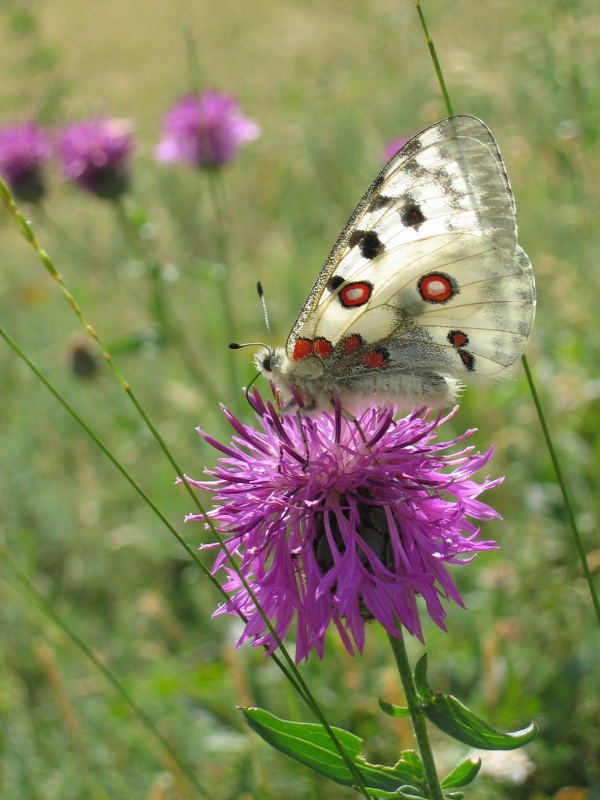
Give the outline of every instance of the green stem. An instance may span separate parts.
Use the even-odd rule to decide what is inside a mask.
[[[192,26],[189,21],[185,21],[182,26],[182,30],[187,58],[188,70],[191,86],[192,93],[198,97],[200,96],[202,82],[200,64],[198,56],[198,50]]]
[[[427,45],[431,56],[438,79],[446,107],[449,116],[455,116],[446,86],[433,41],[429,33],[421,7],[420,0],[415,0],[417,10],[425,36]]]
[[[120,198],[114,204],[117,218],[124,237],[133,255],[144,264],[150,278],[150,314],[156,326],[159,342],[163,344],[168,342],[174,345],[184,365],[192,379],[202,390],[208,402],[217,408],[221,400],[212,380],[202,369],[198,362],[177,318],[169,306],[165,292],[165,288],[160,264],[147,251]]]
[[[30,224],[17,206],[7,185],[0,176],[0,198],[21,233],[37,255],[50,276],[58,285],[65,299],[85,330],[97,344],[111,370],[144,422],[154,439],[182,482],[193,503],[202,515],[215,538],[225,553],[229,564],[239,577],[252,602],[261,616],[273,638],[282,657],[282,662],[274,652],[271,657],[297,689],[319,722],[323,725],[351,773],[354,775],[358,789],[367,800],[369,796],[363,780],[356,766],[337,738],[316,700],[312,695],[307,684],[283,644],[272,623],[259,603],[252,589],[233,556],[224,543],[223,539],[179,465],[133,391],[120,372],[102,341],[92,326],[88,322],[76,300],[69,290],[49,255],[40,245]],[[59,401],[63,402],[61,397],[44,378],[45,384]],[[14,347],[12,340],[0,328],[0,334]],[[97,438],[93,437],[95,442],[106,451]],[[187,551],[191,554],[189,547],[180,539]],[[26,363],[31,366],[31,362],[26,358]],[[36,368],[36,375],[42,375]],[[65,406],[71,412],[70,407]]]
[[[578,528],[574,511],[567,489],[560,465],[542,407],[526,357],[522,355],[522,361],[532,398],[537,411],[538,417],[549,454],[562,495],[564,507],[586,579],[588,584],[595,612],[600,624],[600,604]],[[433,42],[429,33],[421,7],[420,0],[415,0],[417,10],[448,112],[452,117],[453,111]]]
[[[158,330],[160,342],[168,341],[169,335],[169,320],[163,291],[164,287],[162,279],[160,264],[148,254],[146,248],[140,238],[138,230],[131,220],[124,205],[122,198],[118,198],[113,204],[121,231],[134,257],[144,264],[150,279],[150,314]]]
[[[216,168],[208,171],[211,201],[213,208],[218,259],[224,268],[224,274],[217,284],[225,329],[230,339],[235,340],[235,325],[229,295],[229,272],[227,256],[227,240],[225,226],[225,217],[223,197],[223,180],[220,170]],[[230,400],[229,405],[239,409],[240,386],[235,359],[230,357],[227,362],[230,386]]]
[[[600,624],[600,604],[587,558],[578,528],[576,518],[556,451],[546,421],[545,416],[537,390],[526,357],[522,356],[522,361],[532,397],[535,405],[545,441],[561,492],[566,513],[582,566],[589,588],[597,618]]]
[[[357,786],[365,798],[369,797],[362,778],[355,765],[342,746],[283,644],[270,621],[260,605],[253,591],[230,552],[225,546],[222,537],[215,528],[210,517],[206,515],[202,506],[193,493],[190,484],[184,479],[185,486],[191,494],[216,539],[225,550],[230,566],[237,574],[276,642],[282,658],[278,657],[277,653],[272,653],[270,657],[275,662],[327,731],[350,771],[354,774]],[[186,543],[156,506],[94,432],[74,410],[24,353],[1,326],[0,335],[6,342],[34,373],[65,409],[85,431],[159,518],[200,568],[216,589],[226,601],[229,597],[209,570],[200,560],[196,552]],[[241,621],[247,622],[246,618],[238,611]],[[136,408],[143,413],[132,395]],[[0,546],[0,558],[4,554]],[[175,463],[170,457],[171,463]]]
[[[409,710],[414,734],[417,742],[425,774],[427,800],[443,800],[443,796],[437,773],[427,730],[425,717],[421,709],[403,638],[388,635],[404,691],[407,705]]]

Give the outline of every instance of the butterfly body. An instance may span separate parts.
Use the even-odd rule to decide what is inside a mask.
[[[535,284],[529,259],[518,245],[514,202],[498,147],[485,124],[472,116],[459,116],[440,121],[409,140],[380,173],[359,204],[328,257],[290,333],[285,348],[263,348],[255,355],[255,364],[288,400],[288,409],[300,400],[306,409],[329,408],[335,396],[348,411],[370,405],[441,406],[453,401],[463,383],[504,375],[523,353],[532,327],[535,309]]]

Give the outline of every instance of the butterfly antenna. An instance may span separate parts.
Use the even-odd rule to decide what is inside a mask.
[[[255,342],[237,343],[233,342],[229,344],[229,348],[235,350],[250,346],[257,347],[266,347],[272,355],[274,351],[272,334],[271,332],[262,285],[259,281],[257,284],[257,289],[261,304],[269,339],[269,346],[266,345],[262,342]]]
[[[257,290],[258,294],[261,304],[269,339],[269,349],[272,353],[274,351],[272,334],[269,322],[268,314],[263,289],[260,280],[257,284]]]

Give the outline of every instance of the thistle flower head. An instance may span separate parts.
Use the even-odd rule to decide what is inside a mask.
[[[33,121],[20,124],[12,125],[0,129],[0,173],[10,186],[17,199],[35,202],[40,200],[45,192],[45,188],[40,167],[50,158],[51,148],[48,138],[43,130]]]
[[[64,128],[58,140],[58,151],[64,179],[76,184],[85,190],[105,199],[116,200],[127,190],[129,181],[129,161],[134,145],[132,133],[134,129],[129,121],[105,117],[101,117],[72,124]]]
[[[443,599],[464,605],[447,565],[468,563],[478,551],[496,548],[495,542],[482,540],[473,520],[491,519],[499,515],[477,497],[500,480],[475,482],[471,476],[487,464],[492,452],[477,454],[469,447],[453,454],[448,452],[472,432],[448,442],[435,442],[438,430],[453,412],[443,419],[414,412],[395,422],[393,410],[368,409],[354,423],[343,416],[340,409],[312,418],[281,415],[255,391],[251,398],[260,427],[247,426],[223,409],[235,433],[230,444],[222,445],[200,430],[204,439],[223,454],[210,480],[189,482],[215,493],[216,508],[210,513],[230,555],[238,561],[245,584],[222,550],[215,559],[214,572],[225,570],[228,599],[215,613],[238,613],[247,619],[239,644],[249,639],[271,651],[277,646],[247,589],[248,585],[282,640],[296,619],[296,661],[307,658],[312,648],[322,658],[326,629],[333,624],[350,654],[364,649],[365,621],[376,619],[390,635],[401,636],[403,628],[423,640],[417,597],[422,596],[427,613],[438,626],[445,630]]]
[[[243,116],[240,106],[234,96],[215,92],[206,92],[199,96],[189,95],[177,103],[164,117],[162,138],[155,152],[157,160],[165,162],[182,162],[194,167],[219,167],[232,160],[243,143],[256,139],[260,134],[260,128],[255,122]]]

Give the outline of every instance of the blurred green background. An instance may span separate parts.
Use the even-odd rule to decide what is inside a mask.
[[[446,115],[413,2],[406,0],[163,2],[4,1],[0,7],[0,123],[34,118],[51,129],[100,112],[135,121],[137,139],[127,211],[163,270],[165,299],[184,331],[188,350],[172,342],[139,344],[152,326],[148,266],[130,251],[110,205],[60,182],[55,164],[47,169],[49,192],[43,206],[24,209],[40,240],[187,474],[198,478],[215,457],[193,430],[198,424],[217,438],[229,438],[216,398],[250,418],[241,389],[253,376],[250,350],[231,353],[226,343],[266,337],[254,284],[263,282],[276,340],[282,343],[334,240],[382,163],[383,146]],[[234,648],[241,627],[232,619],[210,619],[219,597],[167,530],[11,350],[0,345],[0,522],[3,545],[27,576],[124,684],[209,789],[210,798],[351,798],[355,793],[324,783],[268,748],[246,729],[235,706],[259,704],[282,716],[310,717],[260,650]],[[598,539],[599,362],[600,10],[596,1],[425,0],[424,7],[456,113],[476,114],[490,126],[501,147],[517,202],[521,243],[533,261],[538,287],[538,315],[528,354],[569,483],[593,570],[600,567]],[[505,518],[485,526],[485,537],[498,539],[503,548],[454,573],[469,610],[449,607],[447,635],[425,624],[431,681],[436,688],[454,693],[499,728],[514,730],[536,719],[541,733],[523,756],[477,783],[468,798],[600,798],[600,653],[598,628],[521,366],[510,381],[466,393],[451,433],[477,426],[476,446],[497,449],[489,471],[507,478],[487,499]],[[30,600],[0,561],[0,757],[1,798],[191,798],[197,795],[98,673]],[[77,319],[4,210],[0,215],[0,311],[2,324],[122,461],[194,549],[207,539],[202,524],[181,524],[193,506],[115,378],[100,360],[95,378],[83,380],[72,373],[73,348],[88,345]],[[392,763],[413,741],[407,722],[382,717],[376,699],[402,702],[385,638],[372,626],[363,658],[351,659],[332,635],[323,664],[314,659],[301,669],[332,722],[365,737],[369,759]],[[215,215],[213,186],[204,173],[156,164],[153,155],[164,111],[199,81],[202,87],[237,93],[246,114],[261,125],[263,135],[222,171],[221,212]],[[467,750],[433,733],[441,769],[448,768]]]

